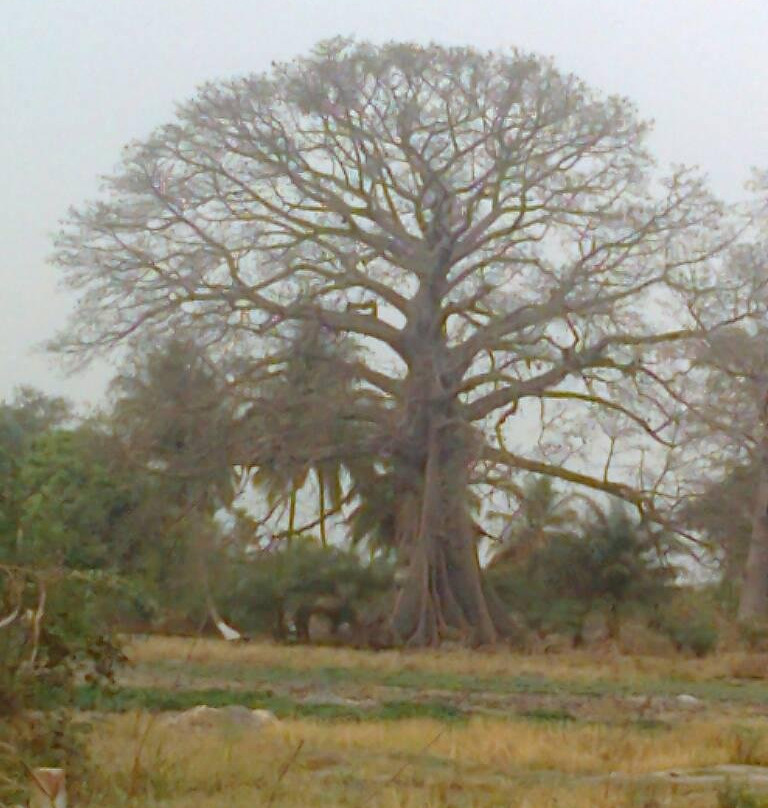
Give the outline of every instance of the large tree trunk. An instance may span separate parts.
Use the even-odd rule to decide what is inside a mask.
[[[744,621],[765,619],[768,615],[768,392],[763,399],[763,433],[759,450],[759,478],[755,497],[751,536],[739,604],[738,619]]]
[[[514,628],[501,604],[483,582],[469,502],[470,472],[475,458],[473,430],[465,419],[455,390],[458,381],[446,340],[442,307],[447,288],[448,252],[435,248],[439,258],[429,279],[424,281],[412,300],[411,316],[403,333],[409,372],[405,385],[398,442],[393,460],[396,483],[396,539],[399,555],[407,571],[397,598],[391,626],[399,642],[414,646],[438,645],[444,639],[458,640],[473,645],[492,644]],[[440,241],[439,214],[436,220],[435,245]]]
[[[475,534],[468,510],[468,460],[465,437],[448,423],[442,425],[433,418],[427,427],[427,443],[420,463],[399,473],[405,484],[398,493],[397,530],[400,551],[407,565],[407,574],[397,598],[393,619],[393,629],[399,641],[412,646],[434,646],[445,640],[461,641],[473,645],[491,644],[512,632],[513,626],[500,602],[484,583],[478,558]]]

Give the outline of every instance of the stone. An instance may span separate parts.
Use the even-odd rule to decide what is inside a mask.
[[[217,708],[204,705],[199,705],[191,709],[172,716],[167,722],[169,726],[191,728],[223,728],[236,726],[246,729],[260,729],[266,726],[277,722],[276,716],[270,711],[262,709],[250,709],[242,705],[233,705]]]
[[[345,707],[355,709],[371,709],[377,706],[379,703],[371,699],[352,699],[341,696],[337,694],[326,692],[310,694],[301,700],[303,704],[317,706],[328,706]]]

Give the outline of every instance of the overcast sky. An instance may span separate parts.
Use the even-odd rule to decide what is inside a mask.
[[[768,4],[767,0],[510,0],[98,0],[2,0],[0,40],[0,244],[0,399],[20,384],[30,384],[83,401],[98,401],[109,373],[104,367],[67,379],[52,361],[34,347],[63,326],[73,301],[57,289],[57,271],[46,263],[53,230],[68,207],[96,194],[99,175],[111,171],[125,142],[144,136],[173,115],[174,103],[190,96],[202,81],[266,69],[271,61],[307,52],[317,40],[341,34],[379,41],[391,39],[473,45],[483,48],[519,47],[554,57],[561,70],[574,72],[598,88],[628,96],[638,104],[642,116],[657,121],[652,143],[659,160],[699,165],[709,174],[714,189],[729,200],[738,199],[751,166],[768,167],[768,55]]]

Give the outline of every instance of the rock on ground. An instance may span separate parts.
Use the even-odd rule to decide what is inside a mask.
[[[702,707],[704,704],[702,700],[689,694],[679,694],[676,698],[677,703],[681,706],[692,708]]]
[[[235,726],[247,729],[260,729],[266,726],[277,722],[277,718],[271,711],[260,709],[250,709],[242,705],[234,705],[216,708],[205,705],[200,705],[172,716],[167,722],[169,726],[189,728],[223,728]]]

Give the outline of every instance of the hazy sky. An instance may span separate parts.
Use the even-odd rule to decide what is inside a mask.
[[[392,39],[474,45],[483,48],[516,46],[554,57],[561,69],[574,72],[598,88],[627,95],[638,104],[642,116],[657,121],[653,145],[660,160],[700,165],[709,175],[716,191],[730,200],[738,198],[751,166],[768,167],[768,54],[768,2],[764,0],[514,0],[96,0],[3,0],[0,4],[0,138],[0,246],[0,399],[20,384],[30,384],[84,401],[97,401],[109,372],[103,367],[76,378],[64,378],[54,362],[33,348],[63,325],[72,300],[58,290],[56,270],[45,262],[57,222],[69,206],[95,194],[99,175],[111,171],[125,142],[142,137],[172,116],[175,102],[190,96],[202,81],[268,68],[270,61],[306,52],[317,40],[340,34],[380,41]]]

